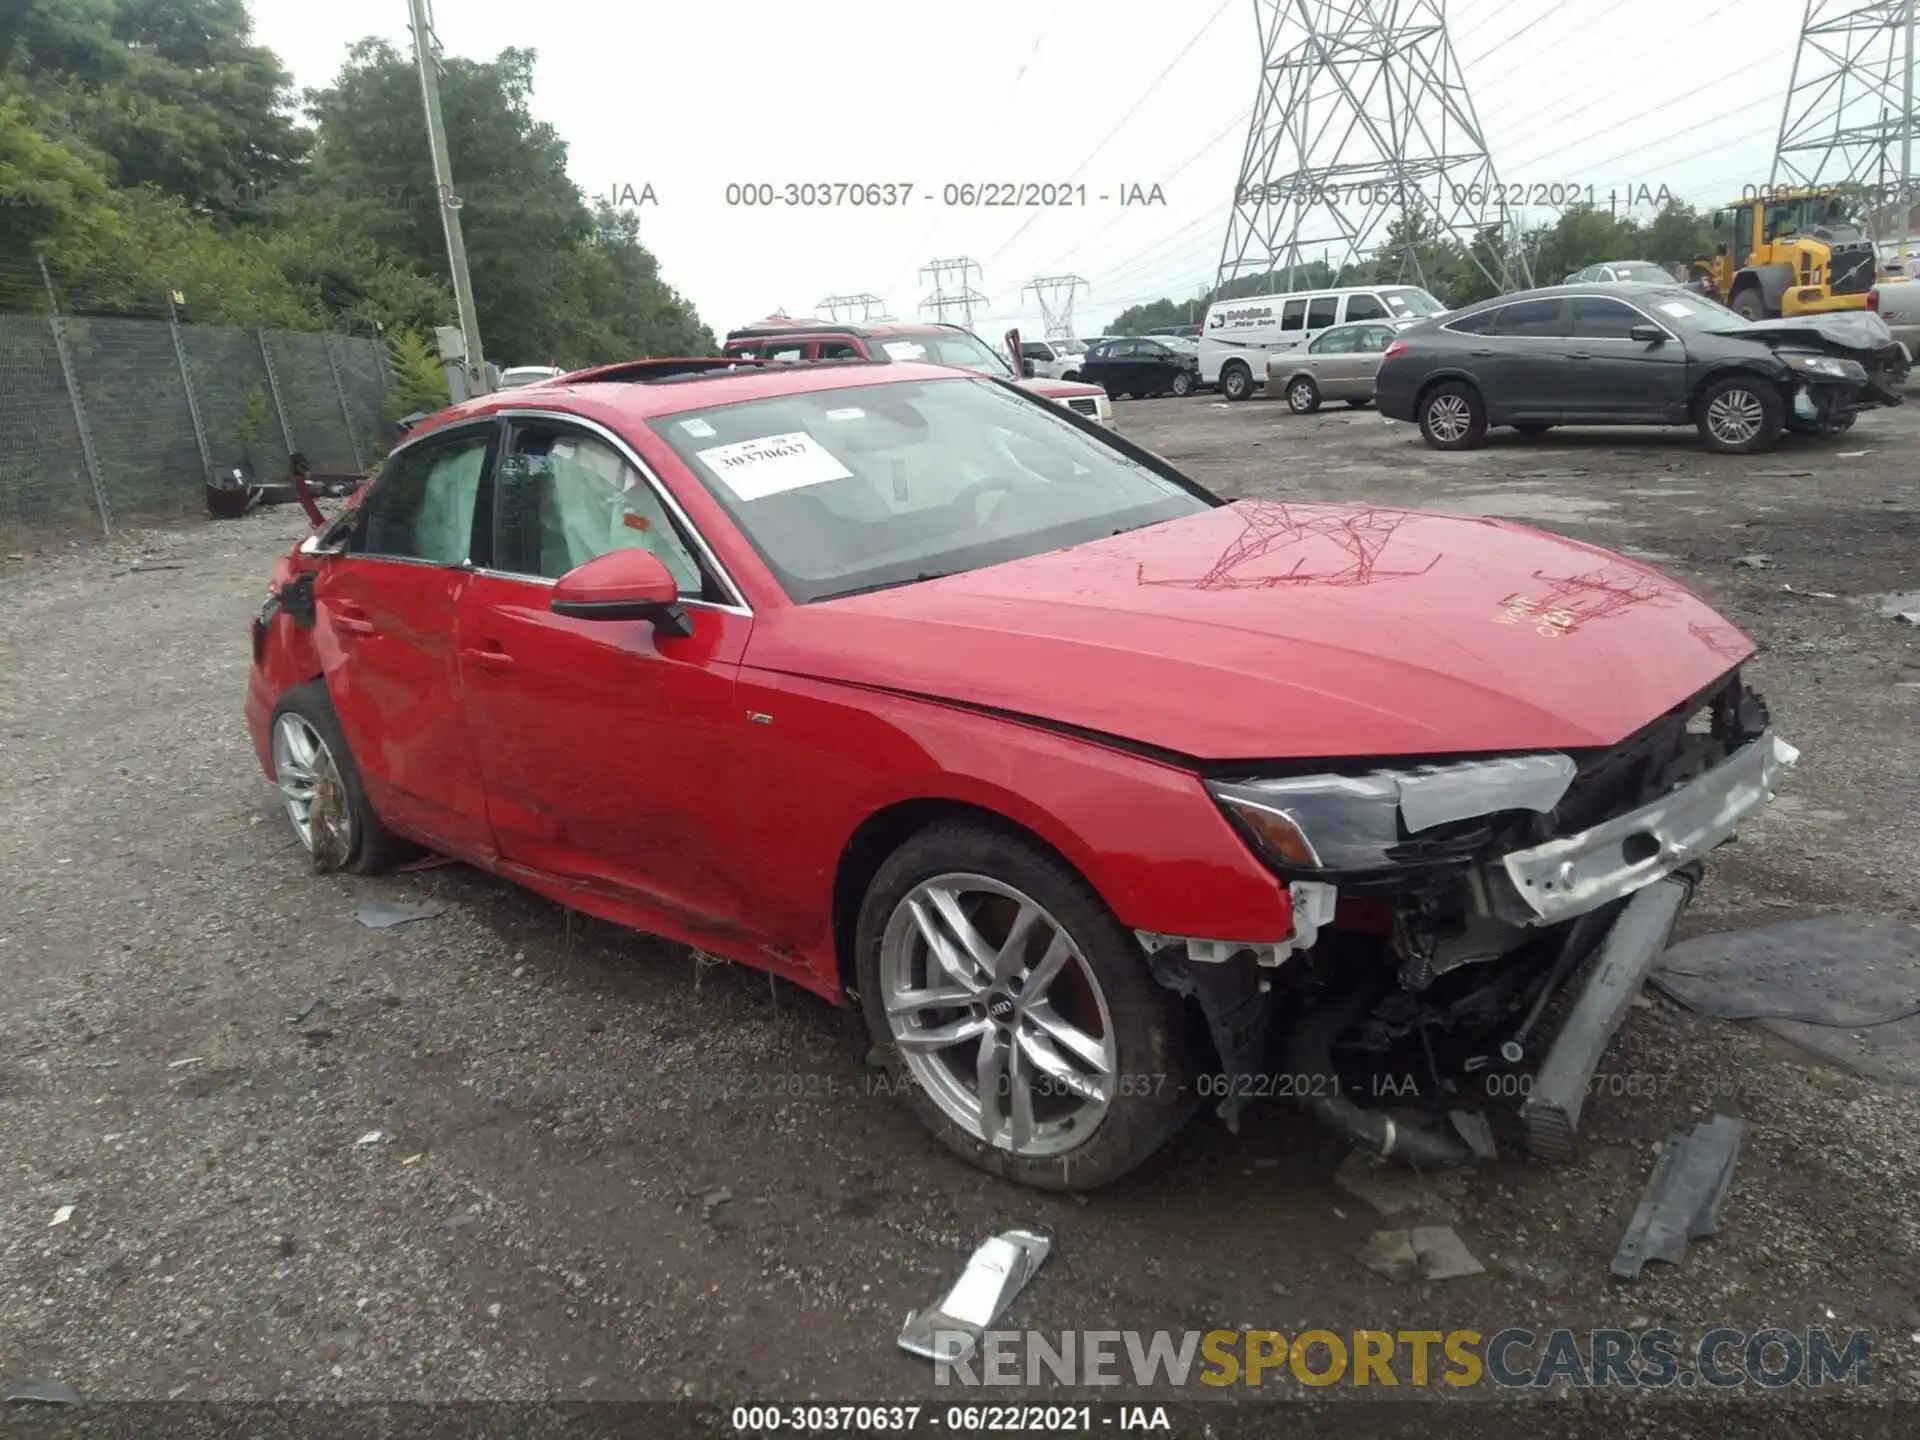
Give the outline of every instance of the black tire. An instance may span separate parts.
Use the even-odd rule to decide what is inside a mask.
[[[1519,435],[1528,440],[1537,439],[1548,432],[1552,427],[1550,424],[1530,423],[1515,425],[1515,429]]]
[[[1358,410],[1369,408],[1373,402],[1371,398],[1364,399],[1350,399],[1346,403],[1350,408]]]
[[[1786,423],[1787,405],[1778,388],[1770,381],[1756,375],[1736,374],[1713,381],[1700,393],[1695,406],[1696,428],[1705,447],[1720,454],[1749,455],[1764,452],[1776,447]]]
[[[1316,382],[1310,376],[1298,376],[1289,381],[1286,392],[1287,403],[1294,413],[1304,415],[1316,412],[1321,408],[1322,398]]]
[[[1243,401],[1249,399],[1253,392],[1253,381],[1250,370],[1244,363],[1233,361],[1223,366],[1218,383],[1222,395],[1230,401]]]
[[[1761,290],[1755,286],[1748,286],[1740,289],[1732,297],[1729,307],[1749,320],[1761,320],[1769,317]]]
[[[1083,379],[1081,372],[1077,370],[1069,370],[1063,374],[1062,379],[1066,381],[1075,382],[1079,382]]]
[[[884,861],[868,888],[857,919],[855,964],[862,1008],[872,1042],[884,1057],[889,1079],[924,1125],[948,1148],[983,1170],[1014,1182],[1050,1191],[1081,1192],[1104,1186],[1141,1166],[1179,1132],[1198,1110],[1188,1018],[1178,997],[1154,980],[1138,944],[1086,882],[1057,858],[1021,833],[977,820],[942,821],[912,836]],[[1016,888],[1044,908],[1078,947],[1103,994],[1118,1054],[1114,1078],[1135,1077],[1135,1083],[1119,1085],[1089,1137],[1057,1156],[1022,1157],[982,1141],[949,1118],[911,1076],[895,1043],[885,1012],[880,969],[882,942],[891,915],[917,885],[942,874],[977,874]]]
[[[1461,451],[1478,448],[1484,442],[1487,425],[1486,411],[1483,399],[1473,385],[1460,381],[1447,381],[1436,386],[1420,399],[1419,426],[1427,444],[1436,450]]]
[[[283,715],[294,715],[305,721],[321,742],[338,780],[344,806],[347,834],[339,849],[337,868],[359,875],[379,875],[419,853],[415,845],[390,831],[375,813],[367,797],[356,762],[345,739],[323,679],[317,679],[286,692],[275,707],[270,722],[270,733],[278,730]]]
[[[1196,386],[1196,379],[1192,373],[1183,370],[1175,373],[1171,385],[1171,393],[1176,397],[1183,398],[1193,393]]]

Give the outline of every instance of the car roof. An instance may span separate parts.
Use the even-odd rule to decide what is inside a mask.
[[[802,366],[744,364],[712,356],[683,359],[627,362],[569,374],[540,384],[473,397],[434,414],[410,431],[407,438],[507,410],[543,409],[574,415],[620,430],[641,425],[658,418],[724,405],[859,386],[989,378],[953,368],[919,362],[831,361]]]
[[[726,342],[749,338],[774,338],[799,334],[837,334],[863,338],[945,331],[971,333],[962,326],[948,322],[871,322],[853,323],[819,319],[766,321],[736,329],[727,333]]]

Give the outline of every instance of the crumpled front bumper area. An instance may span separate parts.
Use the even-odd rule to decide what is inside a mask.
[[[1588,829],[1503,856],[1502,869],[1531,916],[1527,923],[1545,925],[1579,916],[1642,889],[1701,857],[1730,837],[1742,821],[1763,807],[1773,796],[1782,772],[1794,763],[1799,753],[1769,729],[1711,770],[1653,802]]]

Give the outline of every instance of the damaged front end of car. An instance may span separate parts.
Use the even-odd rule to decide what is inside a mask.
[[[1463,1163],[1476,1153],[1463,1127],[1448,1127],[1441,1112],[1460,1109],[1461,1078],[1536,1061],[1524,1083],[1488,1093],[1526,1094],[1519,1118],[1528,1152],[1547,1160],[1570,1158],[1583,1101],[1601,1056],[1687,903],[1704,857],[1766,803],[1797,752],[1773,732],[1765,706],[1735,673],[1610,749],[1213,776],[1206,784],[1225,815],[1289,888],[1296,924],[1288,942],[1258,947],[1137,931],[1159,981],[1198,1002],[1222,1066],[1218,1112],[1236,1129],[1243,1100],[1257,1094],[1288,1093],[1369,1150],[1423,1166]],[[1357,1099],[1404,1095],[1411,1089],[1427,1099],[1429,1116],[1408,1121]],[[1372,1088],[1342,1076],[1407,1074],[1418,1086]],[[1558,1019],[1544,1051],[1534,1038],[1551,1011]],[[1247,1080],[1268,1074],[1271,1059],[1284,1088]]]
[[[1763,343],[1787,366],[1796,382],[1788,424],[1804,433],[1832,433],[1845,429],[1859,411],[1903,404],[1911,366],[1910,356],[1881,318],[1869,310],[1787,318],[1747,325],[1731,333]]]

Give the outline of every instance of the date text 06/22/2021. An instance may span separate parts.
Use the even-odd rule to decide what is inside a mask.
[[[725,185],[722,198],[728,207],[783,208],[902,208],[916,204],[952,208],[1081,208],[1099,205],[1165,207],[1168,203],[1161,183],[1126,181],[1089,185],[1083,182],[998,180],[979,182],[946,182],[936,185],[901,180],[821,181],[737,181]]]

